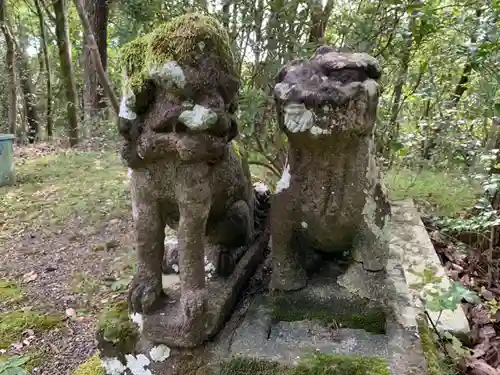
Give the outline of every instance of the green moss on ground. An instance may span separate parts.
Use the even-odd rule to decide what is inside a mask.
[[[124,63],[130,85],[134,93],[140,92],[148,75],[147,69],[150,64],[161,65],[169,61],[175,61],[180,64],[193,65],[200,57],[209,54],[220,68],[236,76],[237,74],[234,56],[231,48],[229,36],[224,28],[215,18],[196,13],[189,13],[175,18],[170,21],[160,25],[147,35],[141,37],[123,46],[120,52],[121,59]]]
[[[272,314],[273,318],[279,321],[284,321],[317,320],[327,325],[333,325],[337,327],[357,329],[363,329],[368,332],[379,334],[385,333],[386,319],[385,313],[381,308],[370,306],[368,299],[361,299],[358,301],[346,301],[341,299],[322,304],[315,301],[313,310],[311,306],[312,301],[300,298],[290,298],[283,296],[277,296],[275,299]]]
[[[6,280],[0,280],[0,303],[9,303],[17,301],[23,298],[24,293],[20,287],[16,283]]]
[[[259,360],[236,358],[222,365],[222,367],[218,375],[390,375],[387,362],[383,359],[371,357],[353,357],[319,354],[308,360],[303,361],[296,367],[292,368],[278,363]]]
[[[0,314],[0,349],[4,348],[8,348],[11,344],[20,340],[23,331],[30,329],[36,332],[49,330],[61,325],[62,320],[60,316],[50,315],[46,315],[42,313],[34,311],[13,311]]]
[[[454,366],[445,356],[439,349],[433,336],[433,334],[428,325],[425,317],[419,317],[417,321],[422,348],[427,362],[428,372],[429,375],[455,375],[456,373]]]
[[[129,319],[128,305],[127,301],[121,301],[107,307],[105,311],[100,316],[97,329],[98,331],[98,337],[108,342],[112,342],[118,349],[122,353],[130,353],[132,352],[139,337],[139,333],[136,324]]]
[[[0,236],[0,242],[5,238],[9,239],[18,232],[28,229],[32,231],[40,230],[47,231],[57,227],[65,226],[70,218],[79,216],[81,230],[86,225],[102,223],[130,212],[130,202],[126,169],[115,152],[94,152],[64,151],[25,161],[16,165],[17,185],[8,187],[0,187],[0,207],[10,207],[0,213],[0,220],[4,223]]]
[[[73,375],[105,375],[105,372],[101,365],[101,363],[98,352],[96,353],[86,361],[79,366],[72,374]]]
[[[475,204],[477,197],[477,192],[464,176],[457,173],[429,170],[414,171],[409,169],[402,168],[389,171],[385,176],[385,182],[388,188],[389,197],[393,200],[400,200],[408,198],[414,199],[419,207],[427,214],[434,214],[453,217],[464,212]]]

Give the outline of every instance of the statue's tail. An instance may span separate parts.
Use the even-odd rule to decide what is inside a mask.
[[[255,204],[254,211],[254,226],[257,231],[263,230],[266,224],[266,221],[269,215],[271,202],[270,201],[271,193],[269,187],[265,183],[261,182],[257,182],[253,184],[254,190],[255,199],[254,200]]]

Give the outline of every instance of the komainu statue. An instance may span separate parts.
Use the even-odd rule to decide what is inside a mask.
[[[119,128],[123,138],[122,157],[130,167],[131,191],[138,257],[137,271],[130,288],[129,304],[133,314],[143,314],[143,335],[151,341],[177,347],[195,347],[216,333],[223,323],[256,266],[262,259],[268,233],[262,220],[256,220],[255,205],[265,204],[266,192],[254,192],[247,163],[234,146],[233,139],[239,134],[235,118],[239,78],[227,33],[215,19],[194,12],[176,18],[128,44],[122,51],[125,84],[121,106]],[[165,226],[177,230],[177,246],[165,252]],[[172,285],[161,285],[164,272],[179,277]]]
[[[273,268],[272,285],[274,289],[287,291],[300,289],[306,286],[308,270],[314,270],[323,256],[348,252],[368,271],[382,271],[386,265],[388,248],[387,226],[390,215],[390,210],[375,162],[373,137],[379,93],[377,81],[381,73],[378,62],[367,54],[353,53],[339,53],[329,46],[319,47],[310,59],[294,60],[283,66],[277,75],[274,91],[279,126],[287,135],[289,146],[287,163],[271,205],[271,225]]]

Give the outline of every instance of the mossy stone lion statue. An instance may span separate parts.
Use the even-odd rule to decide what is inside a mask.
[[[206,293],[205,255],[212,262],[218,275],[224,277],[229,275],[255,235],[254,210],[255,199],[248,166],[235,150],[231,142],[238,133],[237,125],[233,117],[236,107],[239,80],[227,33],[215,19],[194,12],[174,19],[124,46],[121,57],[124,67],[124,90],[121,105],[119,129],[125,141],[122,148],[122,157],[132,171],[130,181],[138,258],[137,270],[129,291],[129,302],[133,312],[148,314],[154,311],[162,293],[162,264],[165,258],[164,233],[166,225],[177,230],[178,248],[178,264],[180,280],[179,310],[166,335],[172,338],[169,344],[180,346],[194,346],[203,340],[207,298]]]
[[[352,254],[354,259],[362,263],[364,271],[384,271],[388,256],[388,228],[390,209],[375,161],[373,137],[379,93],[377,81],[382,73],[378,61],[368,55],[359,53],[339,53],[331,46],[321,46],[310,59],[294,60],[285,65],[278,73],[274,90],[279,126],[286,134],[289,142],[288,163],[271,205],[271,228],[273,263],[272,288],[287,291],[302,289],[307,283],[307,270],[316,270],[321,260],[338,253],[342,259],[345,252]]]

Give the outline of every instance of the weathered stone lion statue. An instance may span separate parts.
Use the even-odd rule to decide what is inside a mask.
[[[388,246],[386,225],[390,214],[390,207],[385,197],[374,158],[373,135],[379,93],[377,81],[381,72],[377,61],[366,54],[355,53],[351,54],[337,53],[332,47],[324,46],[318,49],[312,58],[304,60],[294,60],[282,67],[277,76],[274,91],[277,108],[279,126],[287,134],[289,145],[288,161],[272,202],[271,215],[273,265],[272,287],[281,290],[296,290],[307,286],[307,269],[314,269],[323,255],[351,252],[355,259],[363,263],[363,269],[370,271],[381,271],[385,267]]]
[[[122,150],[122,156],[131,170],[131,191],[138,257],[137,271],[130,288],[129,303],[133,312],[149,314],[154,312],[162,295],[162,271],[180,273],[180,294],[175,312],[168,312],[144,329],[171,346],[195,346],[211,335],[232,305],[223,298],[214,298],[206,288],[206,266],[211,264],[220,278],[232,275],[236,265],[254,239],[258,226],[254,217],[254,192],[247,163],[235,150],[231,141],[239,134],[233,115],[236,109],[239,78],[226,31],[214,18],[193,13],[176,18],[147,35],[137,39],[124,48],[122,58],[125,69],[125,81],[119,128],[125,141]],[[169,254],[165,254],[165,225],[177,230],[178,247]],[[208,300],[215,301],[221,305],[208,307]],[[228,287],[231,298],[238,290]],[[211,318],[208,310],[217,316]]]

